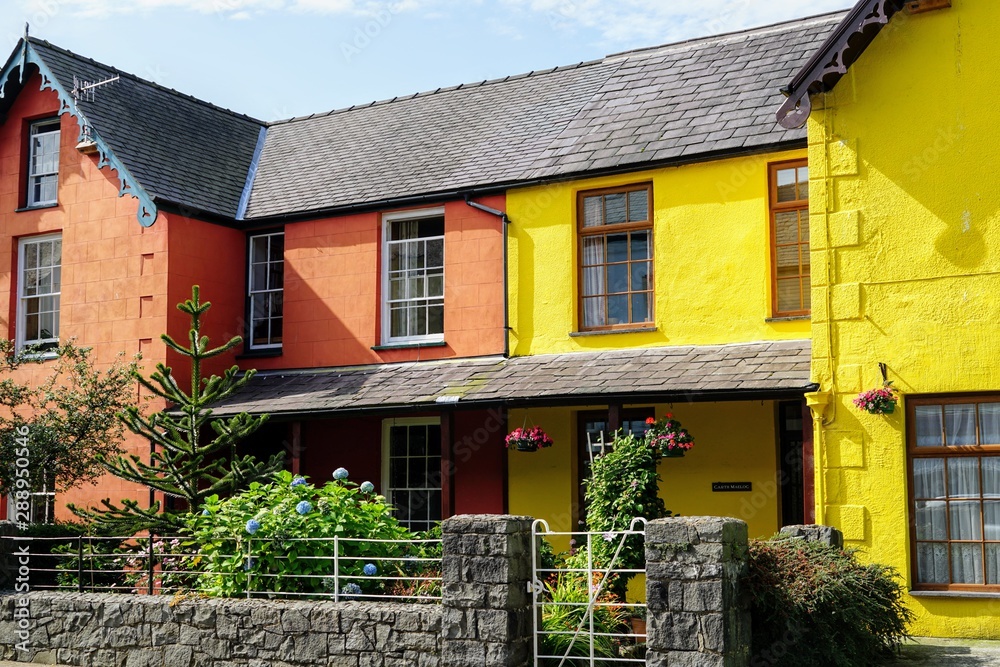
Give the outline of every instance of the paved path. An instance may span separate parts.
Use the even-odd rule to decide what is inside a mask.
[[[915,643],[910,643],[904,647],[901,658],[892,665],[900,667],[1000,667],[1000,641],[972,641],[918,638]]]

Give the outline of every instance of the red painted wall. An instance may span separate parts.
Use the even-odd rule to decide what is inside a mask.
[[[370,349],[380,344],[381,214],[372,213],[293,223],[285,227],[284,351],[280,357],[245,362],[259,369],[321,367],[479,356],[503,352],[503,240],[500,220],[457,201],[445,204],[445,347],[380,351]],[[481,202],[503,210],[506,197],[484,198]]]
[[[16,289],[16,256],[18,239],[43,233],[61,232],[63,245],[60,336],[64,341],[74,337],[80,345],[92,346],[99,365],[108,366],[120,352],[130,356],[140,351],[140,339],[155,339],[167,323],[161,309],[144,307],[144,297],[162,304],[167,292],[166,224],[143,229],[136,220],[136,200],[118,197],[118,179],[109,169],[97,170],[96,156],[84,156],[75,150],[79,131],[75,118],[62,115],[58,206],[16,213],[24,198],[26,159],[24,150],[28,121],[55,116],[60,106],[55,92],[39,90],[40,78],[36,75],[29,79],[0,128],[0,336],[15,337]],[[97,486],[85,485],[57,497],[57,518],[70,519],[65,502],[94,506],[105,496],[116,502],[127,497],[145,500],[147,493],[135,485],[105,476]],[[142,454],[149,451],[147,441],[128,435],[125,442],[126,451]],[[160,350],[143,348],[145,368],[165,359]],[[47,373],[45,368],[23,368],[18,378],[29,382]],[[151,401],[146,409],[158,409],[161,404]]]
[[[359,484],[370,480],[381,493],[381,461],[382,419],[373,417],[361,417],[337,420],[313,420],[304,422],[302,429],[302,471],[312,482],[321,485],[332,479],[332,472],[341,466],[349,471],[351,481]]]
[[[457,472],[454,478],[455,490],[455,514],[503,513],[505,509],[505,477],[506,451],[504,444],[506,429],[502,413],[498,410],[484,411],[460,411],[455,414],[454,456]]]

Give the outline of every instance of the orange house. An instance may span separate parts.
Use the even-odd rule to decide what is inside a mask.
[[[32,39],[17,46],[2,74],[4,120],[0,125],[0,282],[0,332],[22,344],[74,339],[93,348],[101,365],[141,352],[146,369],[161,361],[176,368],[181,361],[158,340],[163,331],[183,339],[189,322],[173,305],[187,298],[194,283],[214,305],[205,327],[215,341],[241,334],[246,342],[239,354],[217,361],[211,372],[235,363],[277,377],[313,369],[404,367],[464,358],[500,358],[504,352],[504,192],[465,188],[422,201],[324,206],[305,212],[286,202],[278,206],[253,190],[255,172],[268,188],[268,132],[278,140],[299,130],[295,120],[275,129]],[[503,512],[504,412],[487,407],[460,411],[393,403],[399,392],[389,387],[383,401],[359,411],[314,411],[307,416],[280,411],[245,447],[262,454],[285,450],[291,469],[321,480],[338,467],[348,467],[357,481],[370,480],[392,497],[410,524],[419,529],[453,512]],[[145,497],[145,490],[109,477],[55,497],[50,488],[36,490],[33,511],[35,519],[71,519],[65,504],[96,505],[102,498]],[[480,441],[458,466],[441,440],[470,441]],[[124,448],[137,455],[148,450],[148,442],[129,436]],[[74,91],[74,85],[100,84],[87,92]],[[0,518],[14,512],[2,498]],[[249,220],[247,210],[264,212]]]

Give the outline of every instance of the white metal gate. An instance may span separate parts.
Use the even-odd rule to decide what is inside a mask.
[[[533,600],[534,667],[608,667],[621,664],[645,664],[645,603],[610,599],[606,584],[615,576],[629,577],[646,574],[644,569],[629,569],[617,567],[627,539],[638,535],[644,541],[646,519],[635,518],[627,531],[570,533],[552,532],[545,520],[536,520],[532,527],[532,578],[528,588]],[[577,568],[564,567],[546,568],[542,566],[541,540],[554,537],[568,537],[577,549],[585,549],[586,566]],[[616,546],[609,567],[595,567],[592,547],[598,539]],[[580,579],[588,583],[584,588],[580,586]]]

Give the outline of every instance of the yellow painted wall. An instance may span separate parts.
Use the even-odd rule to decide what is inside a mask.
[[[882,384],[877,362],[887,363],[890,378],[906,394],[1000,390],[1000,197],[995,166],[1000,158],[995,99],[1000,73],[996,65],[996,35],[1000,29],[1000,4],[978,0],[954,0],[952,9],[896,17],[825,101],[810,119],[811,215],[813,290],[813,377],[835,395],[816,436],[821,469],[817,477],[817,517],[842,528],[851,544],[861,547],[864,558],[894,566],[910,581],[905,410],[886,417],[861,414],[850,403],[858,391]],[[910,597],[908,602],[917,615],[914,634],[1000,639],[1000,600]]]
[[[661,494],[668,509],[678,514],[738,517],[748,522],[750,536],[767,537],[778,531],[780,499],[777,484],[777,444],[775,428],[775,405],[771,402],[747,402],[656,405],[656,416],[661,417],[670,411],[695,436],[696,446],[683,458],[664,459],[660,466]],[[545,519],[553,531],[562,532],[579,530],[573,523],[572,505],[577,493],[577,412],[588,408],[553,408],[510,411],[510,424],[519,426],[525,422],[541,426],[556,441],[553,447],[531,453],[509,451],[509,509],[511,513]],[[718,481],[752,481],[752,493],[712,493],[710,483]],[[567,539],[553,540],[559,549],[569,548]]]
[[[725,160],[508,191],[507,210],[514,223],[510,226],[510,295],[512,355],[521,355],[662,345],[694,345],[804,338],[809,336],[809,320],[766,322],[770,315],[770,237],[768,212],[767,163],[804,157],[805,150]],[[654,244],[655,332],[570,337],[578,328],[578,289],[576,196],[579,191],[653,181],[654,196]]]

